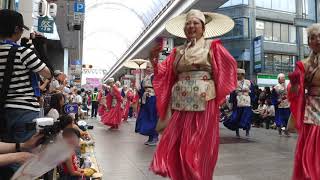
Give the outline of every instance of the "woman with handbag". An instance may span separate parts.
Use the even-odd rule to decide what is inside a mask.
[[[307,30],[308,40],[308,44],[311,50],[311,52],[308,58],[302,61],[297,62],[295,71],[289,74],[290,82],[291,86],[288,95],[290,103],[290,108],[298,134],[298,138],[295,155],[294,171],[292,179],[295,180],[317,180],[320,176],[320,155],[318,150],[320,147],[320,113],[319,115],[320,107],[320,24],[318,23],[310,26]]]
[[[174,49],[164,62],[158,63],[158,56],[162,48],[161,45],[154,48],[151,55],[151,61],[154,67],[154,76],[153,85],[157,100],[157,109],[160,117],[159,124],[168,123],[165,129],[158,145],[150,168],[153,172],[162,176],[169,177],[174,180],[211,180],[217,159],[219,146],[219,106],[225,99],[228,94],[236,88],[236,61],[222,45],[220,40],[209,41],[204,38],[219,36],[225,34],[233,28],[234,22],[228,17],[220,14],[212,13],[204,13],[198,10],[192,10],[185,14],[181,15],[167,22],[166,28],[171,34],[188,39],[185,44]]]

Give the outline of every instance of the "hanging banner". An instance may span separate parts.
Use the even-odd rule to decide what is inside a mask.
[[[264,58],[263,45],[264,40],[263,36],[259,36],[255,38],[254,39],[253,45],[254,47],[254,68],[255,72],[260,73],[262,69],[262,65],[264,61],[263,62]]]
[[[52,35],[54,28],[54,20],[51,19],[47,16],[43,17],[39,17],[38,22],[38,31],[44,33],[51,33]]]

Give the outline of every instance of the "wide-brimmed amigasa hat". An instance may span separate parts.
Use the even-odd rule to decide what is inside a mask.
[[[193,17],[195,17],[201,20],[205,25],[205,29],[204,36],[205,38],[209,38],[221,36],[227,33],[233,29],[234,25],[234,21],[229,17],[228,16],[217,13],[205,12],[201,12],[200,10],[192,9],[187,14],[183,14],[176,17],[170,20],[166,23],[166,30],[171,34],[182,38],[186,38],[184,30],[185,24],[187,20]]]

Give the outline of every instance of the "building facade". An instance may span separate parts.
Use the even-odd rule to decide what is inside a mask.
[[[224,44],[238,62],[239,67],[246,69],[246,74],[250,79],[254,80],[261,86],[266,86],[273,85],[276,81],[276,75],[279,73],[287,73],[293,71],[296,61],[303,59],[309,55],[309,50],[307,46],[307,40],[306,27],[313,23],[317,22],[319,18],[319,0],[234,0],[230,0],[217,10],[217,12],[228,15],[234,19],[235,23],[235,27],[232,31],[220,38],[223,40]]]

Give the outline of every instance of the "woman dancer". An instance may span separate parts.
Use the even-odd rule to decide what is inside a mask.
[[[289,136],[289,131],[288,133],[287,128],[288,120],[290,116],[290,106],[289,102],[287,98],[287,87],[285,81],[285,75],[282,73],[281,72],[278,76],[278,83],[273,89],[272,94],[272,98],[273,104],[275,107],[276,112],[275,115],[275,122],[280,136],[282,135],[282,131],[284,131],[285,135]]]
[[[160,118],[159,122],[169,122],[157,147],[151,166],[151,170],[162,176],[168,176],[174,180],[211,180],[218,155],[219,137],[219,106],[230,92],[236,88],[236,61],[222,45],[220,40],[207,41],[204,37],[209,37],[218,36],[226,33],[233,28],[234,24],[230,18],[226,16],[214,13],[204,13],[198,10],[192,10],[186,14],[177,17],[169,21],[166,26],[167,30],[174,35],[186,38],[187,40],[185,44],[174,49],[165,61],[161,63],[157,63],[158,56],[162,48],[161,45],[154,48],[151,54],[151,58],[154,68],[154,76],[153,85],[157,99],[157,108]]]
[[[246,79],[245,78],[245,70],[243,69],[238,69],[238,84],[237,88],[230,96],[230,102],[232,103],[233,109],[232,115],[230,119],[230,120],[224,122],[224,125],[228,128],[236,131],[236,136],[240,138],[239,128],[241,128],[246,131],[246,136],[249,136],[249,132],[251,128],[252,117],[253,111],[252,112],[251,102],[254,98],[254,87],[250,81]]]
[[[309,57],[305,60],[297,62],[295,71],[289,75],[291,87],[288,93],[288,97],[290,102],[290,109],[295,121],[296,127],[298,131],[298,139],[296,148],[295,157],[293,180],[318,180],[320,176],[320,155],[318,150],[320,146],[320,113],[319,115],[320,107],[320,24],[319,23],[310,26],[307,30],[308,38],[308,44],[311,50]]]
[[[110,86],[110,90],[106,97],[106,112],[102,117],[102,122],[106,125],[112,127],[109,129],[119,129],[119,125],[121,124],[123,114],[121,113],[123,112],[121,107],[122,101],[121,93],[116,85],[115,86],[114,80],[115,79],[111,78],[107,80],[107,85]]]
[[[145,145],[154,146],[157,144],[158,140],[158,132],[156,131],[156,127],[158,119],[157,111],[156,106],[156,100],[155,93],[153,87],[153,80],[154,76],[152,66],[153,65],[149,64],[146,70],[146,76],[143,80],[141,84],[140,95],[142,100],[141,104],[141,108],[137,119],[135,131],[136,132],[149,137],[147,141],[144,143]]]
[[[98,107],[98,114],[101,118],[106,112],[106,95],[107,95],[110,88],[106,87],[108,86],[104,84],[103,83],[102,88],[99,92],[98,97],[99,106]]]
[[[128,120],[130,107],[133,97],[132,89],[130,88],[129,90],[128,87],[125,85],[124,84],[121,94],[123,98],[123,121],[127,121]]]

